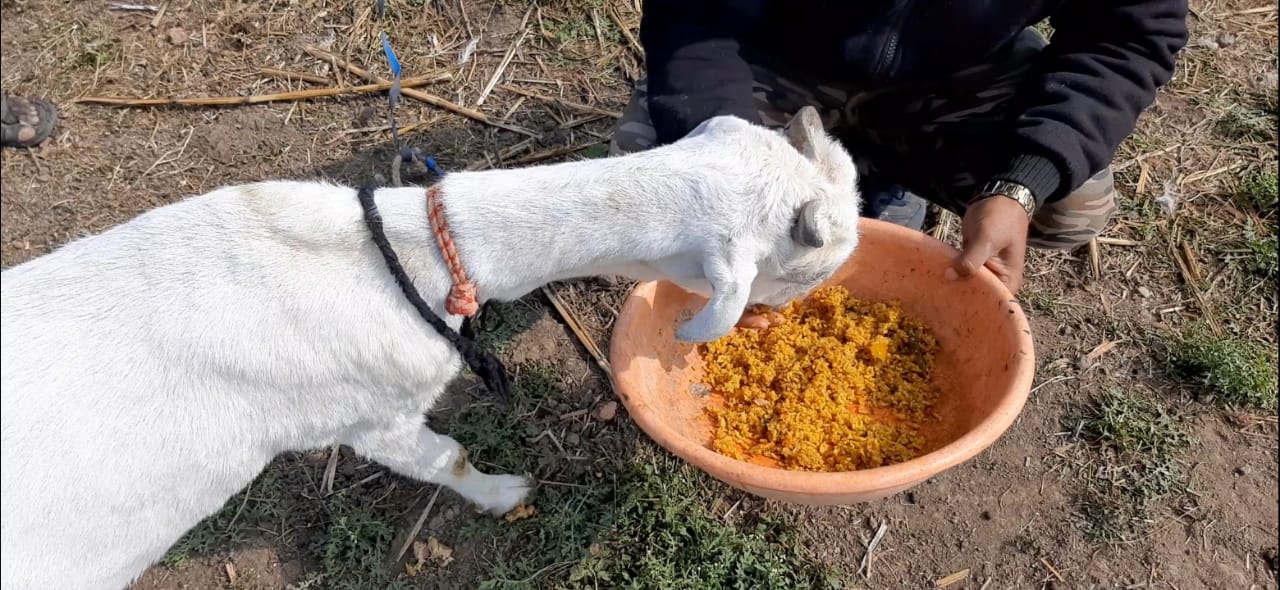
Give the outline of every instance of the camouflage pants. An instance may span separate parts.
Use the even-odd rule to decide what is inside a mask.
[[[859,88],[788,78],[754,63],[755,95],[761,117],[766,125],[782,126],[799,108],[810,104],[818,109],[829,132],[839,137],[855,157],[862,177],[899,185],[961,216],[979,181],[971,172],[979,167],[976,160],[990,151],[986,145],[992,128],[1007,122],[1008,106],[1017,86],[1046,42],[1040,34],[1028,28],[1009,48],[990,62],[959,73],[941,83],[925,87]],[[1072,248],[1088,242],[1099,234],[1117,207],[1112,171],[1108,166],[1065,197],[1038,210],[1031,222],[1029,245],[1039,248]],[[656,142],[656,135],[648,114],[646,80],[641,80],[613,135],[610,150],[613,155],[648,149]]]

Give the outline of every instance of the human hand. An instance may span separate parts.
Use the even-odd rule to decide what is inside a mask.
[[[971,275],[984,265],[1015,295],[1022,285],[1029,224],[1027,213],[1017,201],[1003,196],[997,195],[985,198],[973,204],[966,212],[962,220],[963,251],[954,259],[951,267],[945,273],[947,278],[953,280]]]
[[[762,330],[781,323],[784,321],[781,313],[766,305],[753,305],[746,308],[736,326],[737,328]]]

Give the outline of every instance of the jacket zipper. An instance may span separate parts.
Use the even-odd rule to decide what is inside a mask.
[[[873,77],[881,78],[894,63],[899,44],[901,27],[908,19],[912,3],[910,0],[905,0],[897,16],[892,23],[892,27],[874,71]]]

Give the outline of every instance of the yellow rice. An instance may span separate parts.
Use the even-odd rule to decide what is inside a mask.
[[[718,452],[734,458],[806,471],[851,471],[902,462],[919,455],[925,442],[918,426],[931,416],[938,392],[931,379],[937,342],[930,330],[918,320],[905,314],[898,303],[877,303],[855,300],[844,287],[834,286],[818,290],[805,300],[794,302],[780,311],[784,321],[765,330],[741,329],[705,346],[706,373],[705,384],[723,397],[724,404],[706,408],[713,428],[712,447]]]

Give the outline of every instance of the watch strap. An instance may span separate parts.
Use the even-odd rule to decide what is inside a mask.
[[[970,202],[971,205],[983,199],[997,195],[1012,199],[1021,205],[1030,218],[1034,213],[1036,208],[1035,197],[1027,187],[1014,182],[1002,180],[996,180],[985,183]]]

